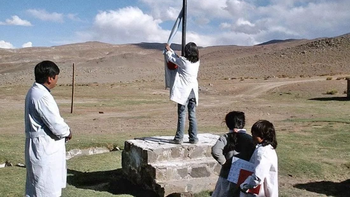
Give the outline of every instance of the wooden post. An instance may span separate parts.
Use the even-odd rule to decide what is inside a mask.
[[[71,113],[73,113],[73,108],[74,96],[75,82],[75,67],[73,62],[73,66],[72,79],[72,89],[71,104]]]
[[[187,15],[187,0],[183,0],[183,18],[182,23],[183,21],[182,26],[182,56],[186,55],[184,54],[186,42],[186,31]]]
[[[347,79],[347,98],[349,98],[350,100],[350,77],[345,78]]]

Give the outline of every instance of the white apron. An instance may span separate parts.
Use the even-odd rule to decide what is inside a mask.
[[[198,84],[197,77],[200,64],[200,60],[194,63],[192,63],[184,57],[180,56],[177,56],[174,51],[171,50],[166,52],[167,61],[168,60],[178,65],[178,67],[174,82],[172,87],[170,91],[170,100],[171,100],[182,105],[185,105],[190,94],[193,89],[195,96],[196,100],[196,104],[198,107]]]
[[[26,196],[35,197],[56,197],[61,196],[61,190],[66,187],[67,168],[66,167],[66,158],[65,139],[70,133],[70,129],[63,119],[60,115],[58,107],[54,99],[49,91],[41,84],[35,83],[28,92],[26,97],[25,106],[25,132],[26,136],[25,149],[25,161],[27,170],[26,183]]]
[[[260,189],[259,194],[253,196],[264,197],[278,197],[278,160],[276,152],[274,148],[270,145],[262,146],[260,143],[256,148],[250,160],[250,162],[255,165],[255,169],[252,175],[247,178],[241,185],[246,184],[252,186],[256,186],[260,185]],[[251,195],[241,192],[240,197],[251,196]]]

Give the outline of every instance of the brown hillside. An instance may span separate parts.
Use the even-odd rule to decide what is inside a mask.
[[[349,131],[350,107],[345,76],[350,76],[350,34],[336,37],[308,40],[273,41],[255,46],[217,46],[200,48],[201,66],[199,72],[199,104],[197,109],[198,133],[208,133],[221,134],[228,131],[224,119],[225,114],[232,110],[244,111],[246,115],[246,128],[250,129],[255,121],[261,119],[269,120],[275,125],[278,138],[279,176],[279,186],[280,196],[349,196]],[[124,145],[124,140],[139,137],[175,135],[177,120],[176,122],[177,105],[169,100],[169,90],[164,90],[164,58],[162,54],[165,44],[151,43],[116,45],[97,42],[89,42],[61,46],[14,49],[0,49],[0,130],[2,135],[1,142],[1,154],[10,155],[9,160],[13,163],[24,163],[23,147],[24,129],[23,117],[24,97],[34,81],[33,67],[42,60],[52,60],[58,64],[61,70],[57,89],[52,92],[63,116],[72,130],[74,138],[67,144],[68,149],[90,146],[104,146],[121,149]],[[103,159],[95,164],[96,158],[90,161],[92,167],[85,165],[87,160],[82,158],[82,168],[69,162],[69,169],[82,175],[81,181],[88,175],[98,174],[97,182],[81,185],[72,181],[67,183],[71,185],[65,189],[67,195],[83,192],[87,196],[96,196],[96,191],[111,192],[104,188],[115,186],[116,182],[105,184],[111,177],[105,180],[101,179],[100,172],[110,175],[110,171],[104,171],[106,166],[118,166]],[[76,86],[74,98],[74,113],[72,113],[71,87],[65,85],[71,84],[73,62],[75,66]],[[16,176],[10,175],[13,183],[25,186]],[[7,157],[0,157],[0,162],[4,163]],[[176,49],[180,49],[180,45],[171,45]],[[14,170],[24,172],[21,167]],[[67,177],[72,180],[72,176]]]
[[[31,84],[33,80],[33,67],[39,62],[46,59],[56,61],[62,70],[61,83],[70,83],[72,63],[76,64],[77,83],[109,83],[141,80],[163,80],[163,67],[162,44],[114,45],[96,42],[87,42],[53,47],[31,48],[0,50],[0,85],[18,83]],[[337,37],[309,40],[296,40],[248,47],[238,46],[223,46],[200,48],[201,68],[198,79],[210,79],[214,80],[232,78],[300,77],[324,75],[350,74],[348,63],[350,59],[350,34]]]

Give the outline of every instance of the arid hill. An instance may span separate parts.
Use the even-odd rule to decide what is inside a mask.
[[[162,53],[164,44],[154,43],[131,44],[125,45],[115,45],[97,42],[82,43],[50,47],[39,47],[16,49],[0,49],[0,85],[21,83],[26,84],[33,82],[33,67],[42,60],[53,60],[60,66],[62,73],[60,83],[70,83],[73,63],[76,67],[76,83],[105,83],[126,82],[147,80],[163,80],[163,65],[164,59]],[[199,80],[204,79],[214,80],[232,78],[257,78],[280,77],[305,77],[312,76],[346,74],[350,73],[350,33],[338,37],[309,40],[288,40],[281,42],[270,42],[255,46],[217,46],[200,48],[201,69],[199,75]],[[180,50],[179,46],[174,45],[175,49]]]
[[[246,128],[249,129],[256,120],[266,119],[274,123],[278,132],[279,186],[281,196],[349,196],[349,177],[348,132],[350,104],[347,95],[347,80],[341,80],[350,75],[350,33],[338,37],[309,40],[276,40],[255,46],[217,46],[200,48],[201,65],[199,75],[200,96],[197,116],[199,133],[222,133],[228,131],[223,119],[225,114],[232,110],[244,111],[246,115]],[[174,135],[176,128],[176,119],[177,105],[169,100],[169,90],[164,90],[164,58],[162,52],[165,44],[159,43],[146,43],[122,45],[115,45],[97,42],[89,42],[51,47],[38,47],[18,49],[0,49],[0,85],[2,92],[0,96],[0,128],[4,145],[0,151],[7,152],[13,162],[23,163],[23,109],[25,96],[34,79],[33,67],[42,60],[52,60],[58,64],[61,70],[58,83],[59,87],[54,89],[53,94],[60,107],[60,111],[73,131],[73,139],[68,145],[69,149],[87,146],[92,146],[123,147],[123,140],[158,135]],[[82,178],[69,177],[71,186],[64,190],[69,194],[83,192],[95,196],[98,191],[118,193],[122,187],[115,182],[109,171],[104,171],[105,159],[80,168],[75,163],[68,163],[70,171],[79,173]],[[71,113],[71,93],[72,71],[74,63],[76,88],[74,113]],[[10,174],[11,183],[24,186],[17,176]],[[92,177],[97,176],[96,182],[85,181],[85,177]],[[101,174],[106,174],[107,180],[112,180],[110,184],[101,178]],[[180,45],[171,45],[180,53]],[[79,161],[85,165],[86,159]],[[19,173],[24,173],[23,169],[18,169]]]

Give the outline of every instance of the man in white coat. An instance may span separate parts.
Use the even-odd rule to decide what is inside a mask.
[[[54,62],[48,61],[44,61],[36,65],[34,70],[35,76],[35,82],[26,95],[25,104],[25,133],[26,137],[25,146],[25,160],[27,173],[26,176],[26,185],[25,193],[26,197],[57,197],[61,196],[62,188],[66,187],[67,168],[66,167],[66,153],[65,142],[71,139],[72,135],[69,127],[61,116],[57,105],[50,91],[56,86],[60,70]]]

